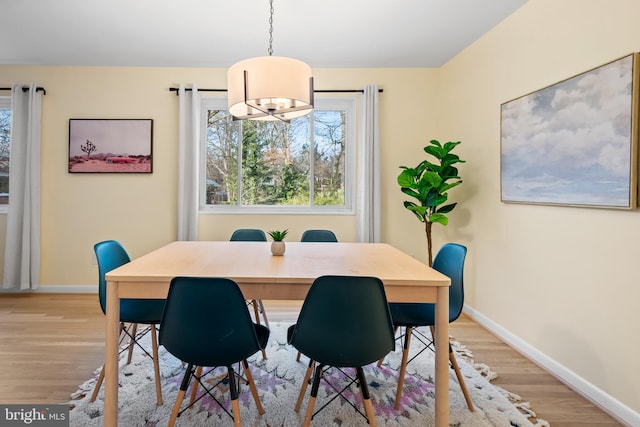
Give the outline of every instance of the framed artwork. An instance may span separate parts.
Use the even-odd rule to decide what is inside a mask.
[[[152,153],[153,119],[69,119],[69,152],[68,173],[152,173]]]
[[[625,209],[636,208],[637,170],[639,73],[638,54],[634,53],[508,102],[501,104],[501,201],[509,203],[523,203]]]

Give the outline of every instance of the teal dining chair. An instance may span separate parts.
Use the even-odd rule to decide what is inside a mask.
[[[300,242],[339,242],[334,232],[330,230],[324,229],[310,229],[304,231],[301,237]],[[300,362],[301,353],[297,352],[296,361]]]
[[[266,242],[267,240],[266,234],[263,230],[259,229],[253,229],[244,228],[240,229],[236,229],[232,234],[229,241],[262,241]]]
[[[403,343],[403,351],[395,401],[396,410],[400,409],[405,374],[408,363],[428,348],[434,350],[435,305],[426,303],[390,303],[389,307],[393,321],[394,328],[404,328],[404,332],[401,336]],[[450,278],[451,282],[449,289],[449,323],[454,322],[461,314],[464,304],[464,286],[463,282],[464,266],[467,250],[465,246],[453,243],[447,243],[440,248],[433,261],[433,268]],[[472,402],[452,348],[449,343],[449,360],[457,378],[470,412],[475,410]],[[425,347],[408,360],[410,343],[412,336],[424,343]],[[430,338],[420,332],[417,327],[430,326]],[[381,359],[378,366],[382,363]]]
[[[332,367],[345,374],[344,368],[354,368],[356,373],[355,378],[348,377],[349,385],[332,397],[327,404],[339,396],[366,418],[371,425],[375,425],[375,413],[372,405],[363,367],[379,359],[394,349],[395,343],[390,313],[382,281],[374,277],[348,276],[321,276],[314,281],[303,303],[297,322],[288,329],[288,342],[295,348],[310,359],[309,365],[294,409],[298,412],[305,394],[308,383],[313,372],[313,382],[304,420],[304,426],[309,426],[312,418],[317,414],[314,409],[323,373]],[[346,399],[342,394],[354,383],[359,387],[363,402],[365,413],[361,412],[356,405]]]
[[[322,229],[312,229],[304,231],[301,237],[301,242],[339,242],[334,232],[330,230]]]
[[[156,326],[160,324],[165,302],[161,299],[120,299],[120,344],[126,337],[130,338],[128,346],[122,349],[121,353],[128,349],[128,356],[127,363],[131,362],[132,352],[135,346],[140,347],[153,361],[156,387],[157,405],[163,405],[158,357],[158,347],[156,331]],[[99,303],[103,313],[106,313],[106,273],[129,262],[130,258],[127,252],[119,242],[114,240],[106,240],[93,245],[98,267],[98,273],[99,277],[98,288]],[[104,379],[105,372],[103,366],[89,402],[94,402]],[[138,342],[146,333],[151,333],[152,349],[152,355]],[[145,329],[138,331],[138,324],[147,325]]]
[[[239,403],[240,378],[233,365],[240,362],[260,416],[264,413],[257,390],[247,362],[248,358],[266,347],[270,333],[269,328],[253,323],[243,295],[237,283],[227,278],[203,277],[175,277],[171,281],[160,327],[159,341],[168,352],[188,364],[172,411],[168,425],[173,427],[178,416],[202,398],[207,395],[220,405],[212,391],[223,382],[228,384],[231,400],[232,414],[221,405],[221,408],[234,419],[234,425],[241,425],[241,417]],[[194,389],[199,385],[204,391],[198,399],[193,399],[185,409],[180,409],[191,380],[195,380]],[[217,367],[226,367],[227,374],[210,386],[204,378]],[[211,368],[202,375],[203,367]]]

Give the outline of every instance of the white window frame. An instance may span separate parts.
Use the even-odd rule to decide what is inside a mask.
[[[0,108],[5,109],[9,109],[10,111],[12,107],[11,104],[11,96],[0,96]],[[8,213],[8,208],[9,204],[0,204],[0,214],[4,214]],[[10,144],[11,146],[11,141]]]
[[[206,205],[206,159],[207,115],[209,110],[227,110],[227,99],[220,97],[201,97],[201,110],[199,186],[199,212],[206,214],[300,214],[323,215],[355,215],[356,163],[357,126],[356,117],[356,99],[352,97],[328,98],[316,98],[314,102],[314,108],[318,110],[345,110],[345,169],[344,173],[345,181],[345,206],[314,205],[302,206],[247,205]],[[310,188],[313,189],[313,171],[310,176]],[[311,131],[313,135],[313,122]]]

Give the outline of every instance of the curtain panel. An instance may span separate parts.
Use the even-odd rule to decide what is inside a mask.
[[[4,273],[2,289],[14,291],[39,289],[40,275],[40,224],[41,116],[41,106],[42,94],[37,91],[37,84],[31,83],[27,91],[22,91],[23,85],[14,84],[12,88],[12,115],[9,184],[9,200],[5,246]]]
[[[191,91],[186,91],[185,84],[180,84],[178,92],[179,98],[179,138],[178,205],[178,222],[177,239],[181,241],[198,240],[198,213],[199,201],[198,196],[199,156],[200,120],[201,108],[200,98],[197,86],[193,83]]]
[[[380,155],[378,85],[366,85],[361,100],[360,127],[358,146],[358,172],[357,195],[357,230],[356,237],[358,242],[372,242],[376,243],[381,241],[380,230],[380,213],[381,209],[380,200]]]

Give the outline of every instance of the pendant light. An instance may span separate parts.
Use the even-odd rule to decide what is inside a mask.
[[[288,122],[293,118],[304,116],[313,110],[313,79],[311,69],[306,63],[292,58],[276,56],[272,56],[273,26],[273,0],[269,0],[270,7],[268,56],[249,58],[236,63],[229,68],[227,79],[228,110],[235,120],[279,120]]]

